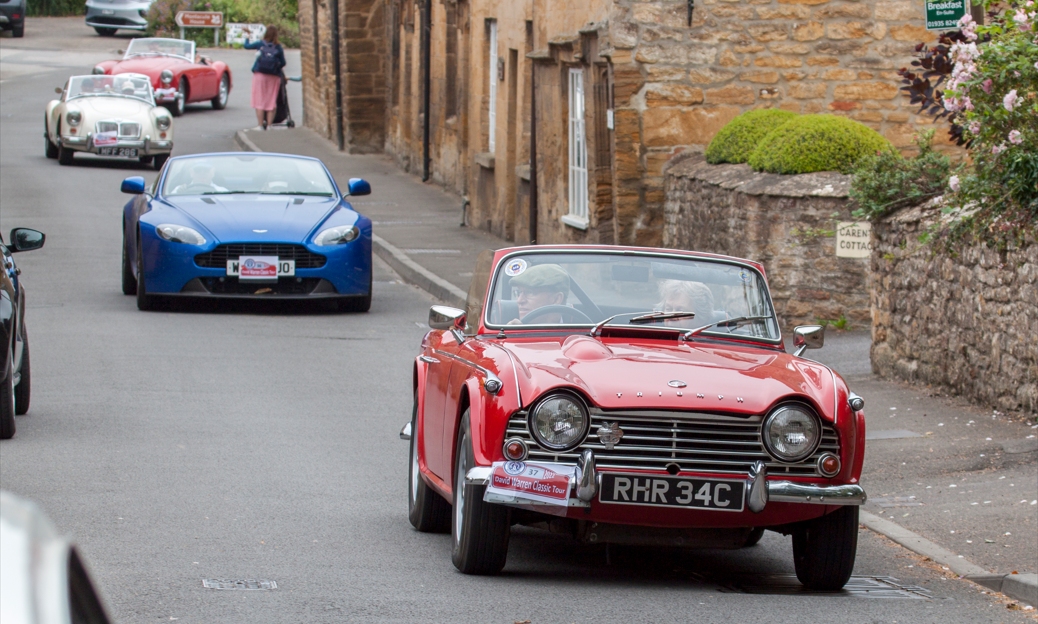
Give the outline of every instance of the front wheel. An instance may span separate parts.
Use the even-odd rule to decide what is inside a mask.
[[[11,439],[15,433],[15,404],[12,363],[13,361],[13,354],[9,354],[7,361],[7,368],[5,377],[0,383],[0,439]]]
[[[45,146],[45,156],[49,159],[56,159],[58,156],[58,147],[50,140],[47,119],[45,114],[44,132]]]
[[[29,343],[27,336],[27,331],[23,321],[21,330],[23,347],[22,356],[19,372],[20,380],[14,389],[15,415],[24,415],[29,411],[31,392],[31,373]]]
[[[507,507],[486,503],[483,499],[486,486],[466,484],[466,473],[475,465],[468,410],[462,415],[455,453],[452,525],[453,550],[452,561],[458,570],[466,574],[488,575],[500,572],[506,562],[510,530],[510,511]]]
[[[74,150],[67,148],[62,145],[58,145],[58,158],[59,164],[67,166],[73,164]]]
[[[152,310],[155,306],[154,297],[147,294],[145,284],[143,269],[143,257],[141,245],[141,241],[138,239],[137,250],[136,285],[136,301],[138,309],[142,311]]]
[[[136,295],[137,283],[135,274],[129,260],[126,241],[124,236],[122,251],[122,271],[121,279],[122,291],[124,295]]]
[[[177,96],[172,104],[168,106],[172,116],[177,117],[181,116],[184,112],[186,107],[188,90],[187,89],[187,81],[185,78],[181,78],[177,90]]]
[[[857,506],[844,506],[836,511],[815,519],[801,523],[793,533],[793,551],[796,574],[801,583],[810,589],[820,591],[838,591],[846,584],[852,573],[855,561],[859,519],[859,510]]]
[[[451,513],[450,504],[431,488],[421,478],[417,454],[418,437],[417,418],[417,394],[416,394],[413,408],[411,426],[409,484],[408,515],[410,523],[420,532],[433,533],[445,533],[450,531]]]
[[[152,161],[153,168],[157,171],[161,170],[165,163],[169,158],[169,154],[161,154],[159,155],[155,155]]]
[[[223,74],[220,79],[218,95],[210,101],[214,110],[223,110],[226,106],[228,102],[230,87],[228,74]]]

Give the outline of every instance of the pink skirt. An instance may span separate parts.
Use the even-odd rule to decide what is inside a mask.
[[[252,76],[251,103],[251,107],[258,110],[271,111],[276,110],[277,104],[277,98],[281,83],[281,78],[280,76],[254,72]]]

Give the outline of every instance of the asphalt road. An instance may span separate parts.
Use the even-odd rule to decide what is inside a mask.
[[[142,314],[119,290],[121,178],[152,171],[85,158],[66,168],[44,158],[40,116],[56,85],[111,54],[118,41],[101,39],[74,20],[30,20],[24,41],[0,40],[0,229],[29,225],[48,233],[46,248],[18,257],[29,296],[28,314],[33,366],[33,403],[29,416],[19,417],[17,437],[0,445],[0,487],[35,500],[60,528],[76,538],[117,622],[171,621],[260,623],[370,621],[437,622],[801,622],[837,618],[844,622],[996,622],[1032,621],[968,583],[947,579],[944,573],[881,537],[861,531],[856,572],[865,590],[827,596],[805,595],[787,581],[793,570],[790,540],[769,532],[758,546],[740,551],[625,549],[583,546],[525,529],[516,529],[504,574],[494,578],[464,577],[449,564],[449,536],[417,534],[406,521],[406,444],[395,435],[411,413],[411,368],[432,299],[401,282],[385,265],[377,264],[371,313],[344,315],[294,306],[182,306],[170,311]],[[176,121],[177,153],[233,149],[232,131],[256,124],[248,103],[249,52],[218,51],[238,78],[227,111],[198,106]],[[204,579],[274,579],[275,591],[215,591],[201,587]],[[874,577],[892,577],[917,591],[899,591]],[[36,40],[42,24],[61,35]]]

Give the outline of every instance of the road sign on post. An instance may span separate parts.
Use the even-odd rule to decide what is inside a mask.
[[[180,38],[184,39],[184,28],[209,28],[214,29],[214,46],[219,46],[219,30],[223,25],[223,12],[201,11],[180,11],[175,15],[175,20],[180,28]]]
[[[924,0],[926,13],[926,30],[955,30],[959,28],[958,22],[967,12],[967,0]]]

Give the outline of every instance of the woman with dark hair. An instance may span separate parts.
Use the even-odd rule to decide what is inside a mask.
[[[253,75],[251,97],[251,106],[255,109],[259,125],[264,131],[273,121],[277,105],[277,99],[283,78],[282,69],[286,63],[283,49],[278,40],[278,28],[273,25],[268,25],[261,41],[250,42],[247,28],[244,46],[247,49],[255,49],[259,51],[252,69]]]

